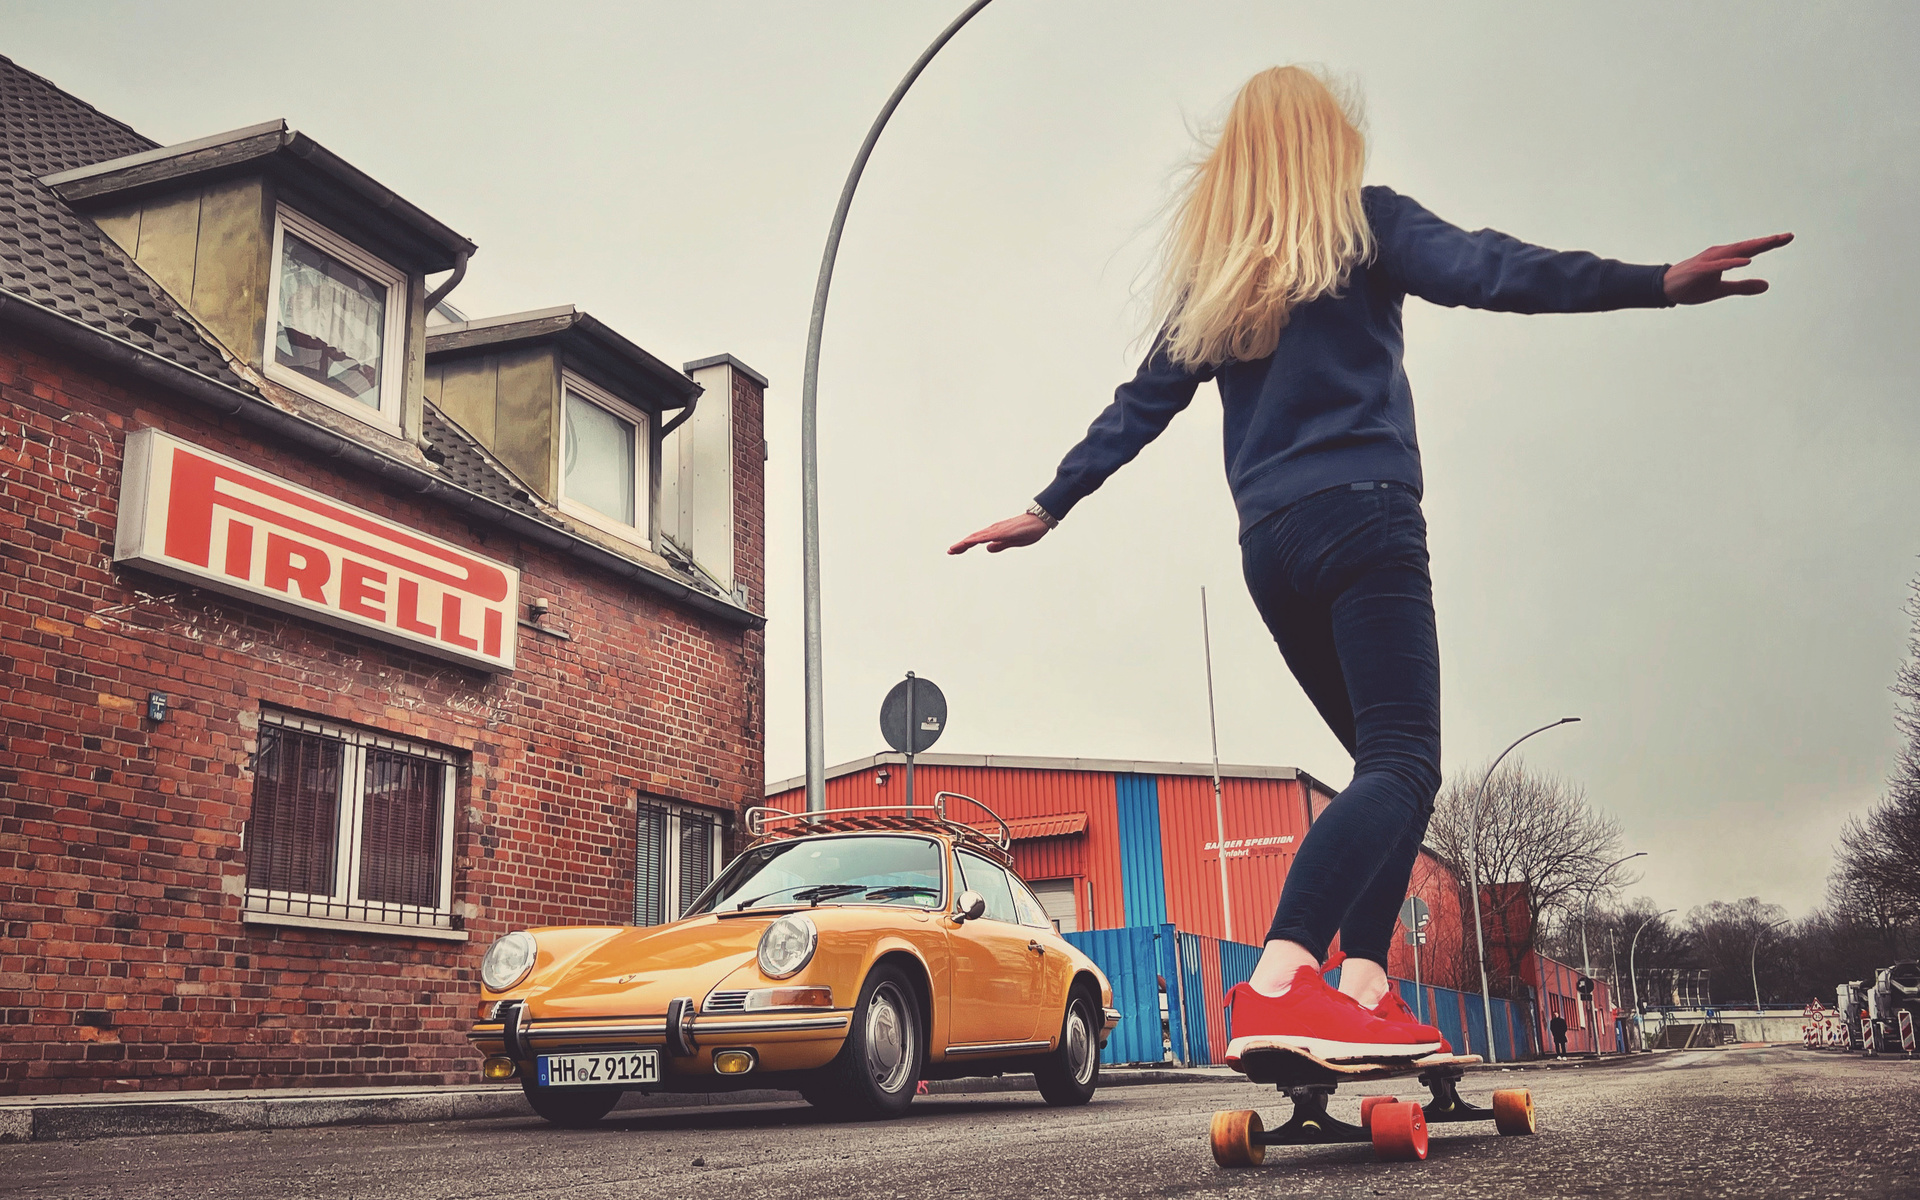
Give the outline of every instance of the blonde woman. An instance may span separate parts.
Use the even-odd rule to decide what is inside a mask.
[[[1332,1058],[1425,1054],[1446,1045],[1438,1029],[1420,1023],[1386,982],[1387,949],[1441,779],[1438,654],[1411,390],[1403,365],[1402,304],[1408,294],[1439,304],[1520,313],[1583,312],[1690,304],[1766,291],[1764,280],[1724,280],[1721,274],[1791,240],[1788,233],[1712,248],[1673,266],[1641,266],[1530,245],[1493,230],[1466,233],[1384,186],[1363,187],[1364,140],[1351,113],[1321,78],[1297,66],[1261,72],[1238,93],[1216,144],[1194,173],[1171,228],[1160,300],[1166,320],[1149,355],[1025,513],[985,528],[950,547],[955,555],[982,543],[992,552],[1034,544],[1162,431],[1206,379],[1215,381],[1225,410],[1225,466],[1238,511],[1245,580],[1291,671],[1355,761],[1352,781],[1302,839],[1253,979],[1235,989],[1231,1064],[1249,1049],[1282,1044]],[[1323,981],[1324,960],[1337,933],[1346,958],[1337,993]]]

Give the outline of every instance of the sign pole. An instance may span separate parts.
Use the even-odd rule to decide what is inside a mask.
[[[909,670],[905,678],[906,689],[907,739],[905,785],[907,806],[910,811],[914,805],[915,793],[914,765],[915,761],[914,747],[917,734],[917,726],[915,674]]]
[[[1201,586],[1203,628],[1203,643],[1205,656],[1213,771],[1212,778],[1216,814],[1217,858],[1223,906],[1225,941],[1234,941],[1231,901],[1226,864],[1227,855],[1217,733],[1217,726],[1210,644],[1210,631],[1205,587]]]
[[[1420,953],[1420,947],[1422,936],[1419,930],[1414,930],[1413,939],[1414,970],[1416,987],[1417,1015],[1424,1024],[1424,992],[1421,980]]]

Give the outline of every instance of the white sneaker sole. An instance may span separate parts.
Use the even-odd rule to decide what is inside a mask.
[[[1230,1064],[1253,1052],[1276,1049],[1295,1050],[1328,1061],[1383,1057],[1400,1058],[1420,1058],[1437,1052],[1442,1044],[1437,1041],[1398,1043],[1354,1043],[1291,1035],[1259,1035],[1233,1039],[1228,1046],[1226,1057]]]

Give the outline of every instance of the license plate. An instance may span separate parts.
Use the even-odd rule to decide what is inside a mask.
[[[544,1087],[585,1086],[618,1086],[659,1082],[659,1054],[655,1049],[629,1052],[553,1055],[538,1056],[538,1085]]]

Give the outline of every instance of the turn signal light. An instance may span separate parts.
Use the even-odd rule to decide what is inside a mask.
[[[750,1072],[755,1064],[755,1057],[751,1051],[739,1050],[723,1050],[715,1053],[713,1060],[715,1072],[724,1075],[740,1075]]]
[[[484,1059],[482,1071],[484,1078],[493,1081],[501,1081],[513,1079],[516,1074],[516,1063],[509,1057],[493,1056]]]
[[[832,1008],[831,990],[827,987],[808,986],[804,987],[780,987],[754,990],[748,993],[744,1007],[749,1010],[788,1008]]]

